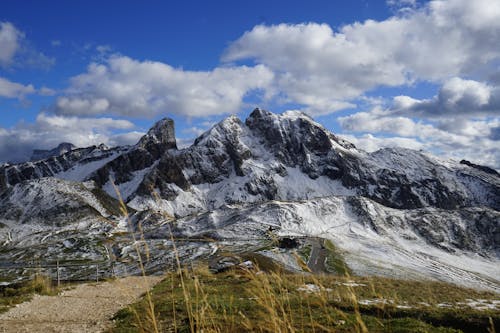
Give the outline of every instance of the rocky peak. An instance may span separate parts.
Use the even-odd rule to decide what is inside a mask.
[[[323,156],[336,149],[346,150],[356,148],[352,144],[338,138],[308,116],[302,112],[292,111],[286,112],[280,115],[276,114],[257,108],[250,114],[245,123],[252,132],[264,139],[266,145],[277,154],[278,158],[287,165],[292,166],[299,164],[305,167],[302,162],[310,160],[310,156]]]
[[[163,148],[168,149],[173,148],[177,149],[176,141],[175,136],[175,132],[174,121],[169,118],[163,118],[154,124],[146,134],[140,140],[137,145],[148,150],[153,145],[161,145]]]
[[[34,150],[30,160],[35,161],[44,159],[55,156],[58,156],[70,151],[76,148],[72,143],[65,142],[61,143],[57,146],[57,147],[50,150],[44,150],[36,149]]]
[[[212,147],[220,145],[226,145],[228,140],[234,142],[237,138],[238,134],[242,132],[244,125],[240,119],[236,115],[231,115],[213,126],[213,127],[198,137],[194,142],[194,146],[203,145],[207,145]]]
[[[110,148],[106,145],[103,143],[100,144],[96,147],[100,150],[104,150],[102,151],[106,150],[109,150]]]

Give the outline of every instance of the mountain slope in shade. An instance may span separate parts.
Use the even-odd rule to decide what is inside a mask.
[[[422,152],[393,148],[367,153],[331,133],[306,115],[294,111],[278,115],[256,108],[244,122],[234,116],[228,117],[197,138],[191,147],[177,149],[172,119],[161,119],[135,146],[110,148],[102,146],[76,149],[58,156],[34,162],[0,166],[0,222],[4,245],[4,259],[29,244],[38,242],[55,257],[66,252],[46,239],[58,240],[58,228],[66,231],[65,226],[89,223],[90,228],[75,228],[71,237],[81,239],[87,235],[106,243],[106,256],[124,262],[134,256],[129,240],[118,235],[127,228],[125,221],[117,217],[116,189],[135,212],[131,218],[132,225],[146,232],[145,239],[151,246],[152,260],[147,269],[161,270],[169,256],[164,250],[169,242],[168,215],[177,217],[174,233],[182,238],[207,236],[221,241],[236,240],[248,244],[233,247],[239,251],[263,247],[259,240],[268,237],[270,232],[280,236],[322,237],[332,240],[342,252],[347,262],[356,273],[410,276],[444,280],[471,286],[498,290],[500,243],[500,176],[472,163],[444,161]],[[217,244],[180,243],[181,258],[188,260],[217,253]],[[12,241],[15,233],[21,236]],[[96,221],[108,221],[101,225]],[[85,251],[74,251],[80,255]]]

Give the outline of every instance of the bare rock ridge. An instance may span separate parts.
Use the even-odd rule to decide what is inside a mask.
[[[72,179],[81,181],[84,177],[84,165],[94,164],[98,161],[106,161],[116,156],[128,148],[124,147],[109,148],[102,144],[98,146],[92,146],[84,148],[76,148],[72,150],[56,156],[52,156],[45,159],[17,164],[6,164],[0,165],[0,193],[8,187],[14,185],[23,181],[45,177],[56,177],[66,179],[65,172],[77,166],[83,172],[80,177],[69,177]]]

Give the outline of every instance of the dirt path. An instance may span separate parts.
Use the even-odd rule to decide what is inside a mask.
[[[100,332],[112,325],[110,318],[120,309],[131,303],[162,279],[159,277],[148,277],[146,281],[141,277],[128,277],[109,282],[82,284],[73,289],[64,291],[59,296],[35,296],[31,301],[20,304],[0,316],[0,332],[45,332],[49,333],[56,332]]]

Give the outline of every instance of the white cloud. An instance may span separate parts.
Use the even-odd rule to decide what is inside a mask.
[[[43,87],[38,90],[39,95],[44,96],[52,96],[56,94],[56,91],[53,89],[47,87]]]
[[[109,145],[114,146],[133,145],[137,143],[142,136],[146,134],[147,133],[136,131],[132,131],[130,132],[117,134],[110,136],[108,143]]]
[[[10,22],[0,22],[0,67],[9,67],[20,64],[18,57],[20,55],[24,55],[22,60],[23,64],[32,65],[36,63],[45,65],[54,61],[40,53],[36,52],[33,48],[29,47],[24,38],[24,33],[19,30]],[[9,98],[24,99],[28,95],[38,93],[42,95],[50,95],[55,93],[51,89],[44,87],[37,91],[32,84],[23,84],[11,81],[3,77],[0,77],[0,97]]]
[[[204,133],[206,130],[207,132],[207,128],[203,128],[195,126],[191,126],[193,127],[186,128],[182,130],[182,133],[190,136],[197,137]]]
[[[466,80],[456,77],[454,77],[444,83],[440,89],[439,93],[431,99],[418,100],[407,96],[398,96],[394,98],[392,109],[395,113],[404,114],[412,116],[423,116],[433,118],[439,117],[462,116],[467,116],[482,117],[490,115],[498,115],[500,112],[500,87],[491,86],[484,83],[472,80]]]
[[[4,78],[0,77],[0,97],[12,98],[23,99],[26,95],[35,93],[35,89],[32,84],[27,85],[23,85],[18,83],[12,82]]]
[[[440,82],[454,76],[485,74],[491,72],[492,62],[500,60],[500,49],[497,45],[500,38],[500,3],[496,0],[459,0],[441,1],[435,0],[422,7],[381,21],[368,20],[347,25],[336,31],[326,24],[309,23],[301,24],[282,24],[270,26],[259,25],[247,32],[229,46],[221,59],[226,62],[249,60],[268,66],[276,75],[274,82],[275,92],[285,95],[287,99],[323,114],[328,110],[335,111],[339,102],[350,101],[372,89],[382,86],[399,86],[421,80]],[[411,5],[413,1],[403,1]]]
[[[253,90],[266,88],[274,75],[263,65],[253,67],[242,66],[236,67],[220,67],[210,71],[188,71],[174,68],[161,62],[145,61],[141,62],[124,56],[112,56],[104,63],[92,63],[88,68],[87,72],[72,78],[67,94],[56,101],[55,110],[58,114],[75,115],[85,115],[112,114],[124,116],[143,117],[152,117],[159,114],[176,114],[191,117],[203,117],[237,112],[241,108],[245,95]]]
[[[372,134],[365,134],[360,136],[356,136],[348,134],[343,134],[342,137],[349,141],[353,143],[359,148],[371,152],[378,150],[382,148],[390,147],[392,148],[397,147],[418,150],[425,148],[424,144],[415,139],[411,138],[399,137],[390,137],[386,138],[373,136]]]
[[[59,116],[42,113],[37,116],[35,123],[26,123],[22,122],[10,129],[0,128],[0,161],[21,161],[29,159],[33,149],[48,149],[56,147],[61,142],[70,142],[79,147],[84,147],[104,143],[110,145],[135,143],[142,133],[132,131],[128,133],[114,134],[113,130],[129,130],[133,128],[134,124],[125,120],[118,120],[110,118],[83,118]]]
[[[24,38],[24,34],[20,31],[12,24],[8,22],[0,22],[0,66],[7,66],[11,64],[14,57],[16,53],[20,47],[20,41]]]
[[[361,112],[338,119],[343,129],[349,133],[361,133],[356,136],[352,134],[346,136],[361,148],[371,151],[387,146],[396,146],[414,149],[423,149],[439,155],[460,160],[467,159],[482,164],[490,165],[500,170],[500,152],[496,133],[500,125],[500,118],[472,119],[465,117],[453,117],[441,118],[432,122],[415,121],[409,118],[395,115],[389,110],[383,110],[378,107],[369,112]]]
[[[0,67],[28,67],[39,68],[47,70],[54,65],[55,59],[47,56],[41,52],[37,51],[35,47],[25,38],[25,34],[9,22],[0,22]]]
[[[107,99],[103,98],[79,98],[81,97],[75,98],[61,97],[57,99],[56,106],[58,110],[64,110],[62,113],[90,115],[96,115],[104,113],[107,111],[110,105]]]
[[[46,87],[43,87],[37,90],[32,84],[24,85],[19,83],[13,82],[5,78],[0,77],[0,97],[9,98],[16,98],[14,99],[24,100],[27,95],[36,94],[43,96],[52,96],[56,93],[54,90]]]

